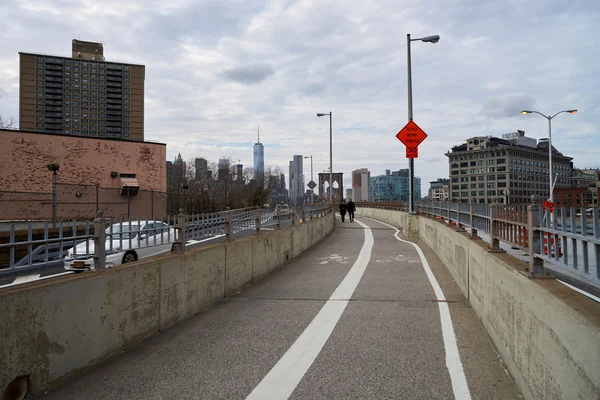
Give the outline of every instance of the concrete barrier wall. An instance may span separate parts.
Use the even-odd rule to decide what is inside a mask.
[[[225,296],[229,295],[273,272],[320,241],[333,230],[333,213],[299,225],[246,238],[189,251],[184,254],[172,254],[139,261],[101,272],[67,276],[6,289],[0,292],[0,391],[16,376],[30,373],[34,392],[46,389],[68,376],[115,353],[121,349],[192,316]]]
[[[600,399],[600,304],[568,288],[555,280],[543,279],[531,280],[521,273],[527,265],[509,255],[489,253],[483,240],[470,240],[467,234],[456,232],[454,228],[429,218],[410,215],[397,211],[359,208],[356,214],[380,220],[393,225],[414,238],[418,238],[432,249],[446,266],[473,308],[478,314],[526,399]]]

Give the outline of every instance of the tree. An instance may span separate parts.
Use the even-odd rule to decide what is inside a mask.
[[[3,118],[2,114],[0,114],[0,129],[16,129],[16,121],[12,116],[11,118],[7,120]]]

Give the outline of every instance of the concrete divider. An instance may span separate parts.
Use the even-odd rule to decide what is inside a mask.
[[[100,272],[65,276],[0,290],[0,392],[15,376],[30,374],[34,392],[51,387],[66,377],[110,356],[121,349],[192,316],[225,296],[229,295],[271,273],[308,249],[328,235],[333,229],[333,213],[297,226],[189,251],[182,254],[172,254],[148,259]]]
[[[480,240],[471,240],[466,233],[456,232],[456,228],[429,218],[408,214],[404,212],[378,209],[358,208],[357,215],[369,217],[389,223],[400,229],[410,238],[419,239],[432,249],[448,269],[459,287],[477,313],[526,399],[600,399],[600,304],[551,279],[532,280],[522,274],[527,264],[507,254],[488,253],[486,243]]]

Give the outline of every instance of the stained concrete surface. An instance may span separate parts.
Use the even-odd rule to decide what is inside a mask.
[[[338,217],[335,231],[317,246],[262,281],[240,291],[209,309],[136,345],[70,380],[40,398],[47,399],[244,399],[285,353],[319,311],[353,265],[363,244],[364,232],[357,224],[341,223]],[[372,228],[375,243],[369,264],[344,313],[321,352],[292,394],[291,399],[416,399],[453,398],[452,389],[447,371],[437,302],[414,248],[395,239],[392,230],[375,221],[360,219]],[[520,395],[511,377],[507,373],[486,331],[445,268],[430,250],[422,246],[430,265],[447,298],[470,391],[474,399],[519,399]]]

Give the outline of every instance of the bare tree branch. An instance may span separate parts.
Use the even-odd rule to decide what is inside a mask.
[[[16,120],[12,117],[8,120],[4,119],[1,113],[0,116],[0,129],[16,129]]]

